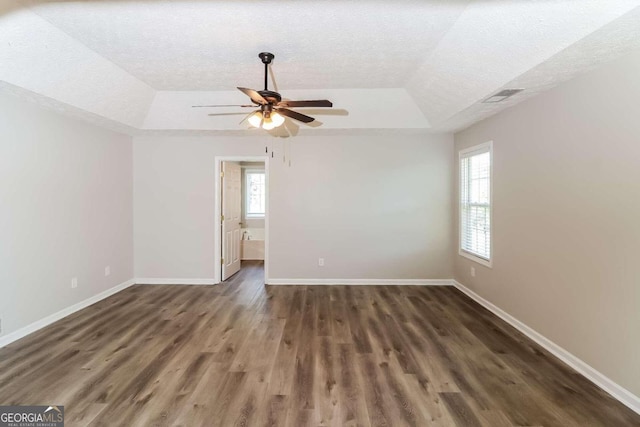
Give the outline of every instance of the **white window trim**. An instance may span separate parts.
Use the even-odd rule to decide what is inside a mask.
[[[245,171],[245,183],[244,181],[245,189],[245,201],[244,199],[245,207],[245,219],[264,219],[267,212],[260,214],[252,214],[248,213],[249,200],[248,181],[248,175],[251,173],[261,173],[265,175],[265,187],[266,185],[266,174],[264,169],[246,168]],[[265,199],[266,197],[266,188],[265,190]],[[266,210],[266,202],[265,204],[265,212]]]
[[[489,268],[492,268],[493,259],[494,237],[493,214],[493,186],[494,182],[493,165],[493,140],[464,149],[458,151],[458,187],[457,192],[458,196],[457,200],[458,206],[458,229],[459,233],[458,240],[458,253],[459,255]],[[488,149],[490,156],[490,199],[489,203],[490,233],[490,252],[488,260],[477,255],[462,249],[462,224],[461,195],[461,177],[460,164],[462,159],[466,154],[478,151],[484,151]]]

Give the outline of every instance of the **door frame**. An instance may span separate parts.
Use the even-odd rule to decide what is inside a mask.
[[[269,208],[269,198],[270,194],[269,187],[269,156],[215,156],[215,197],[214,220],[214,276],[217,284],[221,283],[222,273],[221,262],[222,256],[221,243],[222,245],[221,226],[222,193],[221,180],[222,162],[226,161],[243,162],[264,162],[265,168],[265,245],[264,264],[265,284],[268,284],[269,248],[269,223],[270,219]]]

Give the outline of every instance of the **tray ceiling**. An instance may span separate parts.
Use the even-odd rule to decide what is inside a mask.
[[[17,91],[70,106],[69,111],[80,110],[136,130],[192,130],[228,131],[237,127],[237,119],[209,119],[204,112],[178,111],[172,99],[188,110],[190,104],[222,100],[244,102],[243,94],[232,92],[236,86],[262,87],[262,68],[256,53],[266,50],[276,53],[273,70],[281,94],[293,98],[305,93],[315,96],[331,92],[335,106],[350,111],[349,116],[328,118],[322,125],[331,129],[422,128],[431,131],[457,130],[595,66],[603,60],[639,47],[636,35],[640,26],[640,0],[522,1],[322,1],[99,1],[9,0],[0,8],[0,26],[10,43],[0,47],[0,79],[5,87],[21,88]],[[478,104],[486,97],[511,84],[524,84],[525,91],[504,105]]]

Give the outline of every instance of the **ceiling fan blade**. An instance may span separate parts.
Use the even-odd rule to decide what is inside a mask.
[[[293,107],[291,108],[300,107],[332,107],[333,105],[331,101],[325,100],[308,100],[298,101],[284,100],[277,105],[280,107]]]
[[[216,105],[195,105],[191,107],[194,108],[199,108],[218,107],[240,107],[244,108],[247,107],[251,108],[255,108],[255,105],[244,105],[226,104],[220,104]]]
[[[253,111],[246,115],[239,123],[239,125],[246,121],[249,117],[259,111],[260,110],[255,110],[257,111]]]
[[[298,110],[306,114],[312,116],[348,116],[349,112],[345,109],[333,108],[306,108],[303,110]]]
[[[262,105],[268,104],[267,100],[264,98],[256,91],[252,89],[240,87],[237,87],[237,88],[251,98],[253,102]]]
[[[284,108],[277,108],[277,111],[281,114],[290,118],[300,121],[304,123],[310,123],[314,121],[315,119],[309,116]]]
[[[211,113],[206,115],[210,116],[214,116],[212,117],[219,116],[229,116],[240,115],[244,115],[247,113],[243,112],[237,112],[233,113]]]
[[[285,127],[290,135],[291,136],[297,136],[300,128],[296,121],[290,120],[288,120],[284,122],[283,127]]]

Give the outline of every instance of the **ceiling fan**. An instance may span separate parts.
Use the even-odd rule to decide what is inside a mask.
[[[253,108],[259,105],[259,109],[250,113],[239,123],[242,123],[247,119],[252,126],[269,130],[273,129],[283,124],[285,120],[285,116],[304,123],[310,123],[315,120],[313,117],[294,111],[288,108],[305,107],[333,107],[332,101],[324,100],[304,100],[300,101],[282,100],[281,95],[277,92],[268,90],[268,69],[275,56],[271,53],[267,52],[263,52],[258,55],[265,67],[264,84],[264,90],[259,91],[242,87],[236,87],[250,98],[253,104],[243,105],[199,105],[193,106],[194,108],[203,107],[230,107]]]

